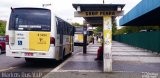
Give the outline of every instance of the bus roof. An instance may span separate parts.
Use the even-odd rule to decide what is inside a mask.
[[[12,10],[17,9],[21,10],[22,9],[33,9],[46,10],[51,10],[46,8],[41,8],[29,7],[19,7],[17,8],[11,8]]]

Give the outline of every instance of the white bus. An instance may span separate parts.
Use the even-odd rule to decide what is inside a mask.
[[[71,54],[73,51],[74,44],[73,40],[74,32],[74,27],[72,26],[68,23],[56,16],[55,15],[53,12],[54,10],[42,8],[12,8],[11,11],[10,18],[8,21],[6,28],[6,56],[17,57],[21,57],[25,58],[26,62],[30,62],[34,59],[36,58],[49,59],[63,60],[65,56]]]

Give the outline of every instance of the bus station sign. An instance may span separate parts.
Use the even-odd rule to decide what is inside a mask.
[[[124,13],[124,11],[85,11],[83,12],[74,12],[74,16],[77,17],[92,17],[105,16],[122,16]]]

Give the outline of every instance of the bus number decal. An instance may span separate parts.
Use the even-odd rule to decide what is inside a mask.
[[[30,32],[29,35],[30,36],[29,39],[29,46],[30,50],[44,51],[48,51],[50,44],[50,33],[46,32]]]

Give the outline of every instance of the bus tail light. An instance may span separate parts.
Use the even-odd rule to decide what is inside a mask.
[[[7,35],[5,36],[6,40],[5,41],[7,46],[9,43],[9,35]]]
[[[54,44],[55,47],[55,38],[54,37],[50,37],[50,44]]]

